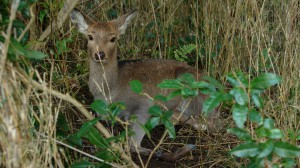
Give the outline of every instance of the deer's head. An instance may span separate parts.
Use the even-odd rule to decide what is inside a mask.
[[[71,13],[71,21],[77,25],[79,31],[85,35],[88,40],[88,54],[91,59],[96,62],[107,63],[116,60],[117,54],[117,41],[120,35],[124,34],[126,29],[131,22],[134,17],[138,12],[135,10],[123,15],[116,19],[106,22],[97,22],[82,14],[79,11],[75,10]]]

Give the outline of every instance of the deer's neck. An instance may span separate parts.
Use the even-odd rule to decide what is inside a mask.
[[[103,99],[110,100],[114,98],[113,92],[118,83],[118,64],[117,59],[114,59],[113,62],[105,63],[101,64],[94,61],[95,60],[90,59],[89,62],[90,69],[89,78],[89,87],[90,91],[94,96],[95,99]]]

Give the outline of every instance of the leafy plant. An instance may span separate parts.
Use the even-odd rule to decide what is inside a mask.
[[[229,91],[223,90],[218,90],[211,94],[210,98],[205,101],[203,111],[207,112],[210,108],[204,108],[209,106],[209,107],[213,108],[223,101],[227,101],[232,103],[232,117],[235,123],[236,127],[227,129],[228,132],[233,134],[245,142],[231,149],[230,153],[238,157],[250,158],[249,167],[263,167],[267,165],[275,167],[288,167],[295,166],[295,161],[293,158],[300,157],[300,148],[285,141],[285,137],[283,131],[275,127],[274,119],[268,118],[264,118],[259,111],[262,111],[264,106],[262,95],[263,91],[277,84],[281,81],[281,78],[275,74],[269,73],[262,74],[251,80],[241,72],[238,73],[234,73],[227,75],[226,80],[233,86]],[[219,102],[217,103],[210,103],[212,102]]]

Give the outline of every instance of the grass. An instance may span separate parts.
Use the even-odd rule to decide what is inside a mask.
[[[246,0],[242,1],[189,1],[183,0],[177,1],[161,0],[140,1],[136,0],[120,1],[105,0],[107,1],[81,1],[77,7],[96,20],[108,20],[134,9],[138,9],[138,16],[119,42],[120,59],[140,59],[151,58],[174,59],[174,51],[184,45],[194,44],[198,46],[190,57],[191,63],[205,74],[215,77],[224,82],[226,74],[233,71],[243,71],[252,76],[265,72],[274,72],[282,77],[282,83],[265,93],[266,100],[263,115],[274,118],[277,126],[283,130],[286,135],[289,130],[300,130],[300,99],[300,74],[299,70],[300,60],[300,0],[282,1],[273,1],[269,0],[259,1]],[[74,106],[44,91],[39,91],[32,85],[24,81],[17,68],[6,61],[1,81],[0,118],[0,152],[0,166],[11,167],[64,167],[84,156],[58,144],[51,139],[57,139],[57,122],[59,113],[64,115],[68,123],[68,132],[75,132],[84,118]],[[32,64],[29,68],[32,76],[34,71],[41,76],[33,76],[36,80],[62,93],[68,93],[82,103],[88,106],[92,101],[87,88],[87,71],[85,43],[82,36],[77,34],[68,20],[60,29],[51,33],[45,46],[40,49],[50,56],[42,62]],[[183,127],[174,141],[166,139],[161,147],[166,150],[171,150],[177,146],[188,142],[196,144],[198,148],[190,156],[173,164],[173,166],[184,167],[240,167],[247,161],[243,160],[234,161],[226,152],[238,142],[235,138],[228,134],[212,136],[202,132],[198,133],[189,128]],[[31,33],[38,38],[50,21],[54,20],[62,5],[57,2],[44,1],[36,4],[36,17],[35,28]],[[70,39],[63,48],[57,48],[56,45],[63,46],[63,39]],[[222,114],[227,117],[230,112],[223,107]],[[42,12],[46,13],[45,17],[41,19]],[[155,132],[160,133],[160,127]],[[167,163],[162,163],[166,166],[171,166]]]

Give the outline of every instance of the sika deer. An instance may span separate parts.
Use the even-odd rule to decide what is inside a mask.
[[[138,80],[143,83],[144,91],[151,96],[158,94],[168,94],[155,86],[165,79],[174,79],[185,73],[193,73],[195,77],[200,75],[196,69],[184,63],[171,60],[155,60],[133,61],[117,61],[117,41],[122,34],[124,34],[127,27],[138,12],[135,11],[125,14],[114,20],[106,22],[96,22],[75,10],[71,14],[71,19],[73,23],[77,24],[78,30],[86,36],[88,40],[88,55],[90,71],[89,74],[89,88],[95,99],[102,99],[110,102],[123,101],[126,105],[126,109],[120,113],[120,118],[129,119],[131,115],[135,115],[139,124],[145,124],[149,118],[148,109],[152,104],[147,97],[133,93],[128,85],[131,80]],[[174,111],[174,118],[181,116],[179,120],[194,127],[197,130],[214,128],[217,124],[213,120],[218,118],[218,114],[216,111],[211,113],[212,114],[207,121],[213,121],[207,125],[203,125],[206,123],[200,123],[199,116],[201,112],[203,100],[207,97],[201,94],[192,100],[176,98],[170,101],[166,104],[167,108]],[[139,152],[146,155],[150,154],[150,150],[141,147],[141,142],[145,134],[142,128],[136,123],[131,124],[135,134],[131,139],[132,147],[137,144]]]

